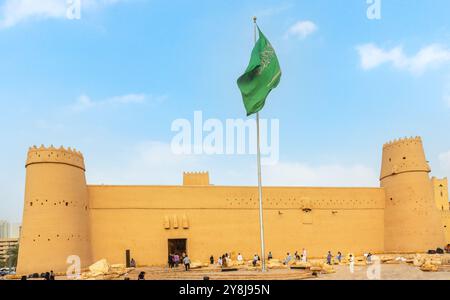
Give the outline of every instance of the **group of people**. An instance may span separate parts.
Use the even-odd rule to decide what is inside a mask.
[[[307,253],[306,249],[303,249],[301,254],[300,255],[298,251],[296,251],[293,257],[290,253],[287,253],[287,256],[283,263],[287,265],[292,259],[294,259],[306,262],[307,260]],[[227,267],[230,265],[231,259],[231,254],[227,253],[226,253],[218,257],[217,264],[218,265],[222,267]],[[255,267],[261,261],[261,257],[257,254],[255,254],[252,258],[252,265]],[[236,261],[239,263],[243,263],[244,262],[244,258],[242,254],[238,253],[236,257]],[[211,255],[210,258],[210,265],[214,265],[216,262],[213,255]],[[271,251],[269,251],[268,254],[267,258],[269,261],[273,259],[273,255]]]
[[[43,277],[46,280],[55,280],[55,275],[52,269],[50,272],[46,272]]]
[[[180,264],[183,264],[185,268],[186,271],[189,271],[191,262],[190,259],[186,253],[182,253],[181,258],[179,254],[175,253],[176,254],[169,254],[168,258],[168,262],[169,268],[178,268]]]
[[[294,259],[297,261],[307,262],[307,256],[306,251],[304,248],[303,251],[301,255],[298,254],[298,252],[295,252],[294,256],[293,256],[288,252],[286,257],[283,263],[287,265]],[[350,266],[350,270],[353,274],[354,271],[355,257],[351,254],[348,255],[348,261]],[[334,257],[331,251],[328,251],[326,258],[326,262],[328,265],[332,265],[333,257]],[[343,254],[339,251],[335,257],[336,261],[341,264],[343,258]],[[370,253],[364,255],[366,259],[367,264],[372,264],[372,259],[373,255]],[[269,260],[271,255],[269,251]]]
[[[296,251],[293,256],[288,252],[286,257],[283,263],[286,265],[287,265],[293,260],[305,262],[307,262],[307,253],[306,249],[303,248],[302,253],[300,254]],[[272,259],[272,255],[270,251],[269,254],[269,260]]]
[[[53,271],[52,269],[52,271],[39,274],[40,273],[36,273],[28,275],[29,276],[25,275],[21,276],[21,280],[28,280],[30,277],[30,279],[34,279],[41,278],[45,280],[55,280],[55,275]]]
[[[368,254],[364,254],[366,261],[367,264],[371,264],[373,255],[372,253],[366,253]],[[333,256],[331,252],[332,251],[328,251],[327,258],[327,264],[331,265],[332,263]],[[336,256],[336,259],[338,263],[340,263],[342,262],[342,258],[343,256],[341,252],[338,252]],[[354,258],[352,254],[349,254],[349,262],[351,263],[353,262],[354,264]]]
[[[217,264],[221,267],[226,267],[230,266],[231,258],[231,254],[227,253],[224,254],[219,256],[217,260]],[[253,257],[252,262],[255,267],[257,263],[257,262],[261,260],[260,256],[256,253]],[[239,264],[244,262],[244,258],[242,254],[238,253],[237,257],[236,255],[236,260]],[[210,258],[210,265],[214,265],[216,262],[213,255],[211,255]]]
[[[231,259],[231,254],[226,253],[218,257],[217,264],[222,267],[227,267],[230,265]],[[211,255],[210,260],[210,264],[214,264],[214,257],[215,256]],[[242,257],[239,253],[239,255],[242,260]]]
[[[169,254],[169,267],[172,268],[177,267],[182,262],[184,265],[187,272],[190,267],[190,259],[184,252],[181,257],[177,254]],[[290,252],[286,253],[286,257],[282,263],[286,265],[295,260],[296,261],[307,262],[307,251],[304,247],[300,254],[297,250],[292,256]],[[230,266],[231,258],[231,254],[227,253],[219,256],[217,260],[217,265],[221,267],[226,267]],[[252,265],[255,267],[262,260],[258,254],[255,254],[252,259]],[[348,261],[350,265],[350,269],[354,271],[354,264],[355,260],[353,255],[349,253],[348,257]],[[326,262],[328,265],[332,265],[333,257],[334,257],[331,251],[328,251],[326,258]],[[341,263],[343,259],[343,255],[339,250],[335,257],[335,258],[338,263]],[[239,253],[236,257],[236,261],[243,264],[244,260],[243,254]],[[371,264],[373,254],[369,253],[365,255],[367,264]],[[210,264],[213,265],[216,263],[215,259],[212,254],[210,257]],[[269,261],[273,258],[273,254],[269,250],[267,258]]]

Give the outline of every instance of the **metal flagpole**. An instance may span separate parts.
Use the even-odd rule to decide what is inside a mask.
[[[262,184],[261,165],[260,142],[260,132],[259,111],[256,115],[257,131],[257,155],[258,177],[258,183],[259,205],[259,209],[260,229],[261,251],[261,256],[262,272],[266,272],[265,249],[264,233],[263,210]],[[256,45],[257,39],[257,17],[253,17],[254,25],[254,41]]]

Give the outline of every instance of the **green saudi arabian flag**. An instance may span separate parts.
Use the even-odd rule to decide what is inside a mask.
[[[282,72],[281,71],[278,59],[274,50],[270,43],[258,27],[259,34],[259,38],[252,52],[250,62],[244,74],[239,78],[237,82],[242,95],[244,104],[247,112],[247,117],[262,110],[265,104],[266,99],[272,89],[276,88],[280,81]]]

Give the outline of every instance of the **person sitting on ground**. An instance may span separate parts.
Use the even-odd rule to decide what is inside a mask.
[[[130,262],[130,267],[132,268],[136,268],[136,263],[133,257]]]
[[[256,253],[253,258],[253,259],[252,263],[255,268],[259,259],[259,257]]]
[[[142,271],[138,276],[138,280],[145,280],[145,275],[146,273]]]
[[[286,258],[284,262],[285,265],[288,265],[292,258],[289,252],[288,251]]]
[[[328,251],[327,258],[327,264],[330,265],[331,265],[332,256],[331,251]]]
[[[51,273],[47,272],[44,274],[44,279],[46,280],[50,280],[50,274]]]
[[[189,271],[190,268],[190,264],[191,262],[188,256],[189,255],[186,255],[183,260],[183,262],[185,267],[185,271]]]
[[[367,260],[367,264],[372,264],[372,254],[370,253],[368,253],[366,260]]]
[[[238,253],[237,260],[240,264],[243,260],[243,255],[242,257],[241,253]]]

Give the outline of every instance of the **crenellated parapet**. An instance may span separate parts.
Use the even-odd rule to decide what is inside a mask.
[[[383,148],[387,148],[397,146],[399,146],[403,144],[422,144],[422,140],[420,136],[415,136],[417,137],[406,137],[398,139],[395,139],[384,144],[383,147]]]
[[[421,137],[412,137],[410,138],[404,138],[391,141],[383,146],[383,156],[381,174],[380,178],[383,179],[389,176],[407,172],[432,172],[425,157],[422,141]]]
[[[34,146],[29,148],[27,157],[26,166],[33,164],[44,163],[57,163],[69,165],[80,168],[85,171],[84,159],[82,153],[75,149],[67,148],[67,149],[62,146],[59,148],[55,148],[52,144],[50,147],[46,147],[42,144],[40,147]]]
[[[207,186],[210,184],[209,181],[209,173],[207,172],[184,172],[183,175],[183,185],[186,186]]]

